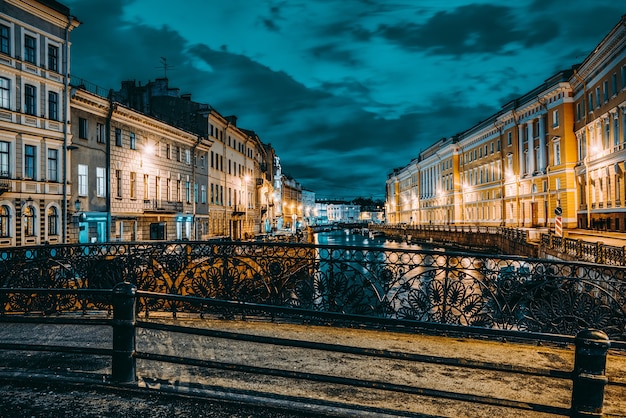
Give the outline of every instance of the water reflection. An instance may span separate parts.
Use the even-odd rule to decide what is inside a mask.
[[[344,230],[333,230],[335,231],[324,232],[320,232],[314,235],[314,244],[320,245],[360,246],[374,248],[397,249],[408,249],[417,250],[425,248],[425,247],[415,244],[411,244],[404,242],[392,240],[382,236],[370,236],[366,234],[356,233],[348,233]]]

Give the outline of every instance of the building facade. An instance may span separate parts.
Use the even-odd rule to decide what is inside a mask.
[[[115,101],[110,94],[108,98],[89,91],[84,84],[76,82],[71,95],[71,120],[75,130],[71,143],[71,192],[74,211],[69,229],[72,242],[97,242],[151,240],[183,240],[202,239],[208,236],[209,226],[207,190],[208,182],[208,158],[211,142],[207,139],[142,114]]]
[[[395,169],[388,176],[386,186],[386,214],[388,223],[474,225],[556,229],[557,222],[560,228],[598,228],[626,232],[625,186],[626,98],[626,18],[622,17],[619,23],[581,64],[555,74],[538,87],[504,105],[500,111],[462,133],[436,142],[405,167]]]
[[[66,242],[68,186],[68,162],[67,147],[71,133],[69,122],[68,89],[70,65],[70,32],[80,24],[70,13],[70,9],[54,1],[37,1],[7,0],[0,3],[0,246],[16,246]]]

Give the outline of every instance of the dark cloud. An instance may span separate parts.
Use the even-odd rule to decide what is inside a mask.
[[[384,24],[379,26],[377,34],[409,50],[426,50],[432,54],[443,55],[460,55],[480,53],[499,53],[506,52],[507,46],[516,43],[527,47],[544,43],[548,40],[545,36],[556,34],[553,23],[544,18],[540,25],[523,25],[520,21],[519,16],[509,7],[484,4],[463,6],[450,11],[442,11],[438,12],[423,24],[407,22],[403,24],[389,25]]]
[[[165,74],[159,57],[167,57],[169,85],[192,95],[193,100],[211,105],[224,115],[238,115],[238,126],[255,131],[263,142],[273,145],[285,170],[306,188],[328,198],[367,196],[384,198],[386,177],[394,168],[404,166],[440,138],[460,133],[500,110],[500,106],[540,85],[547,77],[584,59],[624,14],[618,1],[577,1],[574,6],[563,7],[563,0],[539,0],[527,7],[501,3],[468,5],[456,8],[415,5],[410,2],[383,2],[372,0],[343,0],[305,3],[282,1],[261,2],[242,9],[243,0],[216,2],[205,9],[207,27],[177,26],[172,13],[157,11],[167,3],[161,0],[65,0],[82,24],[72,34],[72,74],[106,88],[118,89],[122,80],[133,79],[145,82]],[[154,10],[145,10],[154,3]]]

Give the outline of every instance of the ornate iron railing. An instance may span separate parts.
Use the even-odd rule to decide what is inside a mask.
[[[591,242],[583,240],[556,236],[552,234],[541,234],[541,244],[544,250],[551,250],[561,257],[602,264],[626,266],[626,247],[621,247],[603,244],[600,242]]]
[[[316,312],[345,313],[352,317],[398,319],[464,326],[570,335],[587,328],[601,329],[613,339],[626,341],[626,268],[604,265],[437,251],[256,242],[172,242],[168,243],[129,243],[26,247],[1,250],[0,255],[0,314],[27,313],[50,314],[67,311],[110,310],[110,302],[96,295],[66,292],[11,291],[18,288],[47,289],[110,289],[122,281],[132,282],[141,291],[295,308],[300,318],[304,309],[314,318]],[[153,311],[230,315],[234,311],[226,305],[187,303],[182,300],[140,298],[139,309],[147,314]]]

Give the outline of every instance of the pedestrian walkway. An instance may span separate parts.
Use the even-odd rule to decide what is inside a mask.
[[[626,246],[626,233],[620,232],[604,231],[600,231],[581,229],[568,229],[564,231],[564,235],[566,238],[577,239],[595,243],[601,243],[605,245],[620,247]]]
[[[233,332],[367,348],[458,359],[459,366],[363,356],[347,353],[332,353],[315,350],[158,331],[140,328],[137,335],[137,351],[217,361],[228,361],[268,368],[340,376],[358,380],[389,382],[424,389],[418,394],[271,376],[195,367],[144,360],[137,362],[138,387],[154,393],[179,392],[212,400],[270,407],[289,411],[295,415],[307,413],[322,416],[385,416],[385,411],[402,411],[394,416],[493,417],[501,416],[550,417],[551,413],[515,409],[482,403],[427,396],[431,390],[466,394],[477,397],[493,397],[525,403],[569,408],[572,380],[545,376],[541,377],[465,367],[466,362],[484,362],[503,366],[545,369],[568,372],[573,369],[574,348],[542,345],[368,330],[247,321],[180,319],[161,322]],[[80,376],[82,381],[109,385],[110,359],[103,357],[96,359],[42,352],[18,353],[2,350],[0,354],[0,379],[19,375]],[[111,330],[105,327],[29,324],[4,324],[0,329],[0,340],[11,343],[79,344],[95,348],[111,348]],[[626,354],[611,350],[607,362],[607,372],[610,382],[605,394],[604,411],[606,417],[626,417]],[[59,402],[52,390],[39,396],[36,402]],[[117,398],[116,407],[119,411],[132,406]]]

